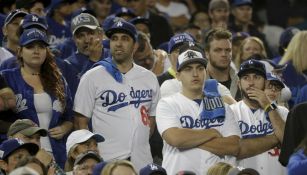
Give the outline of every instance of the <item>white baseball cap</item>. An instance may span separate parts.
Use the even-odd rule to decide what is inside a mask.
[[[79,143],[82,143],[92,138],[94,138],[95,139],[97,143],[102,142],[105,140],[103,136],[99,134],[96,133],[96,134],[93,133],[88,130],[84,129],[80,129],[82,130],[78,130],[74,131],[68,136],[66,144],[66,148],[67,156],[70,151],[70,149],[74,146]]]

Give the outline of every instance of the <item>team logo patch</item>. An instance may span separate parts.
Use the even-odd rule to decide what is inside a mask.
[[[22,94],[17,94],[15,95],[16,99],[16,112],[18,113],[20,112],[28,109],[27,104],[27,100],[25,99],[23,99]]]
[[[258,137],[266,135],[268,135],[274,132],[274,130],[272,124],[269,122],[265,122],[259,121],[258,124],[254,125],[248,125],[250,124],[243,122],[245,121],[240,120],[238,123],[241,131],[242,138],[249,138]]]
[[[189,116],[182,116],[181,118],[180,116],[180,121],[183,128],[190,128],[190,129],[194,128],[198,128],[207,129],[222,126],[224,124],[225,118],[223,117],[211,119],[198,119],[200,118],[194,119],[193,117]]]

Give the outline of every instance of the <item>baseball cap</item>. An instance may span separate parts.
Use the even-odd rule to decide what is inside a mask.
[[[232,39],[239,38],[246,38],[250,36],[250,34],[246,32],[236,32],[232,33]]]
[[[151,26],[149,19],[139,16],[138,16],[134,18],[129,21],[131,23],[135,25],[138,24],[145,24],[149,29]]]
[[[26,166],[22,166],[22,167],[17,168],[10,172],[9,175],[40,175],[38,172],[31,168]]]
[[[226,0],[211,0],[209,4],[209,11],[216,9],[223,8],[229,9],[229,2]]]
[[[89,152],[83,153],[77,156],[75,162],[74,161],[74,166],[79,164],[86,160],[88,158],[92,158],[98,161],[98,162],[102,161],[102,159],[96,152],[92,151],[87,151]]]
[[[97,141],[95,142],[103,142],[105,140],[104,137],[98,134],[95,134],[91,132],[90,131],[85,129],[80,129],[82,130],[78,130],[74,131],[68,136],[66,144],[66,148],[67,154],[68,154],[71,148],[75,145],[79,143],[82,143],[92,138],[93,138]]]
[[[264,60],[258,60],[261,62],[265,65],[266,72],[269,73],[267,72],[272,72],[273,70],[276,71],[281,71],[285,70],[285,69],[287,66],[287,64],[280,65],[275,63],[271,60],[267,59],[262,59]]]
[[[193,50],[189,49],[185,51],[178,56],[177,69],[177,71],[179,71],[183,68],[189,64],[197,62],[203,64],[205,67],[207,63],[207,61],[206,60],[200,52]]]
[[[123,21],[123,19],[119,17],[117,17],[113,15],[109,15],[104,21],[102,25],[103,29],[106,31],[112,27],[114,23],[118,22],[119,21]]]
[[[47,21],[45,17],[41,17],[34,14],[27,14],[22,21],[21,25],[23,29],[34,26],[39,26],[46,30],[48,29],[48,26]]]
[[[152,163],[150,164],[149,164],[141,169],[139,175],[151,175],[153,173],[161,175],[167,175],[166,170],[162,167],[156,164]]]
[[[185,33],[180,33],[178,34],[177,34],[172,37],[171,38],[168,43],[168,53],[170,53],[177,47],[185,42],[194,42],[194,40],[189,34]]]
[[[259,172],[254,169],[250,168],[246,168],[242,170],[237,174],[240,175],[260,175]]]
[[[14,18],[19,17],[23,17],[27,15],[28,13],[18,9],[17,9],[13,11],[8,14],[8,15],[5,19],[4,26],[5,26],[11,22]]]
[[[115,16],[119,17],[126,16],[130,16],[132,18],[136,17],[135,13],[132,9],[124,7],[122,7],[120,8],[115,11]]]
[[[93,171],[93,175],[100,175],[103,169],[108,163],[108,162],[103,161],[99,163],[94,166]]]
[[[90,14],[86,13],[81,13],[72,19],[71,26],[71,30],[73,34],[76,32],[78,28],[85,27],[94,30],[98,28],[100,26],[98,21],[95,17]]]
[[[0,146],[0,159],[3,159],[1,160],[8,158],[9,155],[15,151],[19,149],[23,148],[29,151],[30,154],[32,155],[36,154],[39,149],[38,145],[37,145],[33,143],[25,143],[21,140],[16,138],[12,139],[9,139],[3,142]]]
[[[268,81],[273,81],[277,83],[280,87],[284,88],[285,86],[281,79],[278,75],[271,73],[267,73],[266,76]]]
[[[46,45],[50,45],[48,43],[48,38],[46,34],[46,33],[43,32],[38,29],[34,28],[25,30],[24,31],[21,35],[19,39],[19,44],[20,46],[24,46],[34,41],[41,41],[45,43]]]
[[[300,29],[293,27],[289,27],[287,28],[283,31],[283,32],[280,37],[279,44],[281,47],[286,48],[287,48],[287,47],[294,35],[300,31]]]
[[[238,75],[240,78],[244,75],[251,72],[255,72],[261,75],[265,78],[266,78],[266,72],[264,64],[259,61],[252,59],[248,60],[247,60],[243,62],[240,66],[238,73]]]
[[[35,133],[39,133],[40,135],[44,137],[47,136],[47,130],[42,128],[38,127],[36,123],[29,119],[17,119],[9,128],[7,134],[8,136],[12,136],[17,133],[20,133],[26,136],[31,136],[35,134]]]
[[[236,7],[239,6],[248,5],[252,6],[252,0],[234,0],[232,4],[232,5]]]
[[[129,22],[121,20],[116,22],[105,32],[105,33],[108,38],[112,38],[110,37],[115,33],[125,33],[131,36],[135,42],[137,39],[137,31],[134,25]]]

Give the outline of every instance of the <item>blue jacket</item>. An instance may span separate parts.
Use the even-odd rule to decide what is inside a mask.
[[[288,165],[287,164],[288,175],[306,175],[307,169],[307,157],[302,149],[301,149],[295,153],[291,155]]]
[[[16,113],[14,117],[17,119],[26,119],[24,118],[30,119],[39,125],[39,122],[36,110],[34,104],[34,93],[33,88],[26,83],[22,77],[21,73],[19,68],[13,68],[15,69],[6,70],[2,72],[2,73],[8,84],[14,92],[16,96]],[[73,112],[72,109],[73,103],[72,105],[72,100],[69,89],[65,83],[66,107],[63,113],[61,112],[57,104],[58,101],[55,98],[55,97],[49,94],[52,100],[53,107],[52,113],[52,117],[49,125],[49,129],[56,127],[63,123],[65,121],[72,121]],[[57,163],[63,168],[66,160],[66,142],[68,134],[59,140],[49,137],[54,156]]]

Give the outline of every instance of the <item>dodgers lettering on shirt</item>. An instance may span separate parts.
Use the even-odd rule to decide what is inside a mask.
[[[180,121],[183,128],[198,128],[207,129],[215,127],[222,126],[224,124],[225,118],[221,118],[207,119],[194,119],[193,117],[189,116],[182,116],[181,118],[180,116]]]
[[[100,96],[100,99],[103,101],[102,106],[108,108],[108,111],[115,111],[130,104],[134,105],[135,109],[139,107],[141,103],[144,103],[152,101],[152,89],[142,90],[134,90],[134,88],[132,86],[129,94],[132,99],[134,99],[129,102],[125,100],[127,96],[124,92],[120,92],[118,93],[113,90],[107,90],[103,92]]]
[[[269,122],[258,121],[258,124],[256,125],[248,125],[250,124],[243,122],[245,121],[239,120],[241,121],[238,121],[241,132],[242,137],[245,138],[250,138],[262,136],[272,134],[274,130],[272,124]]]

